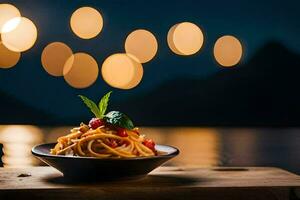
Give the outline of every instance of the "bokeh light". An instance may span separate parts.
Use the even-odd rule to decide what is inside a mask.
[[[69,57],[65,64],[63,71],[65,81],[71,86],[75,88],[84,88],[88,87],[93,84],[96,80],[98,76],[99,71],[97,62],[96,61],[93,57],[88,54],[84,53],[76,53]]]
[[[173,35],[176,27],[177,27],[177,23],[176,25],[172,26],[169,31],[167,35],[167,42],[170,49],[176,54],[180,55],[184,55],[184,54],[180,52],[180,51],[176,49],[173,39]]]
[[[114,54],[108,57],[104,62],[102,66],[102,76],[105,82],[111,86],[116,88],[123,89],[131,89],[135,87],[139,84],[142,79],[143,75],[143,68],[142,66],[133,55],[131,55],[123,53],[117,53],[119,54]]]
[[[4,24],[3,29],[8,29],[12,31],[2,33],[1,35],[2,41],[5,46],[12,51],[18,52],[22,52],[27,50],[31,48],[35,43],[37,38],[37,29],[33,22],[27,18],[23,17],[19,17],[21,18],[14,18],[10,20]],[[19,20],[20,20],[17,26],[17,27],[12,30],[11,29],[18,21]]]
[[[230,67],[236,65],[240,60],[242,56],[242,46],[239,40],[233,36],[227,35],[226,36],[220,37],[216,42],[214,46],[214,56],[217,62],[221,65],[225,67]]]
[[[10,68],[16,65],[18,62],[21,56],[21,53],[18,52],[14,52],[5,47],[1,41],[0,42],[0,68]]]
[[[95,9],[91,7],[82,7],[78,9],[72,14],[70,22],[71,28],[76,35],[81,38],[86,39],[90,39],[96,37],[101,31],[103,27],[103,19],[100,13]]]
[[[4,24],[8,21],[12,19],[17,17],[21,17],[21,15],[18,9],[14,6],[10,4],[0,4],[0,33],[4,32],[6,32],[2,30]],[[12,30],[11,28],[10,30]]]
[[[168,33],[167,39],[170,49],[175,53],[179,55],[191,55],[196,53],[200,50],[202,46],[204,41],[204,37],[202,32],[200,28],[196,25],[192,23],[188,22],[182,22],[171,27]]]
[[[150,32],[146,30],[140,29],[134,31],[127,36],[125,43],[125,49],[126,53],[134,55],[139,61],[141,63],[145,63],[149,61],[156,55],[158,47],[158,44],[156,39],[154,35]]]
[[[8,33],[15,29],[20,23],[21,21],[21,17],[17,17],[13,18],[9,20],[3,25],[1,30],[3,34],[4,33]]]
[[[41,60],[43,68],[51,75],[56,76],[62,76],[65,63],[73,54],[72,49],[68,46],[65,44],[61,42],[53,42],[45,47],[42,53]]]

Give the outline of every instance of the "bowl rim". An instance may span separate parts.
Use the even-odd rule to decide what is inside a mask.
[[[71,156],[57,155],[47,154],[39,152],[37,152],[37,149],[44,146],[53,146],[57,143],[43,143],[41,144],[36,145],[31,149],[31,153],[35,156],[39,157],[43,157],[61,159],[78,159],[97,160],[109,161],[128,160],[145,160],[150,159],[167,158],[171,158],[176,156],[180,153],[179,149],[173,146],[168,145],[156,144],[156,146],[166,147],[174,149],[174,152],[162,155],[152,156],[146,157],[142,157],[124,158],[103,158],[91,157],[75,156]]]

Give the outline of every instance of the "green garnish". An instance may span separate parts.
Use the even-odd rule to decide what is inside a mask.
[[[112,111],[108,113],[105,115],[107,109],[110,96],[112,92],[113,91],[110,91],[102,97],[97,106],[97,104],[88,98],[82,95],[78,95],[82,100],[84,103],[96,117],[100,119],[104,119],[106,122],[116,126],[128,129],[132,129],[134,128],[134,124],[133,123],[128,116],[118,111]]]
[[[110,92],[109,92],[103,96],[98,104],[99,110],[101,116],[104,117],[105,113],[107,109],[110,96],[112,92],[111,90]]]
[[[109,123],[117,126],[120,127],[124,128],[129,129],[129,130],[134,128],[134,124],[133,123],[128,116],[118,111],[111,111],[105,115],[104,120]]]
[[[109,100],[110,94],[113,92],[111,91],[109,92],[103,96],[97,106],[95,102],[94,102],[88,98],[82,95],[78,95],[82,100],[85,104],[96,117],[101,119],[105,116],[105,112],[106,112]]]

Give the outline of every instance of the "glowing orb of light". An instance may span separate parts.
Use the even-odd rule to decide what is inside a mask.
[[[99,71],[97,62],[96,61],[93,57],[88,54],[84,53],[76,53],[74,54],[68,58],[65,64],[63,71],[65,81],[71,86],[75,88],[79,88],[79,89],[88,87],[92,85],[96,80],[98,76]]]
[[[182,22],[171,27],[168,33],[167,39],[170,49],[175,53],[179,55],[191,55],[196,53],[200,50],[202,46],[204,41],[204,37],[202,32],[200,28],[196,25],[192,23],[188,22]]]
[[[23,17],[19,17],[21,18],[14,18],[5,23],[2,29],[3,30],[10,30],[9,32],[5,32],[1,34],[2,41],[5,46],[12,51],[18,52],[22,52],[27,50],[31,48],[35,43],[37,38],[37,29],[33,22],[27,18]],[[18,23],[18,25],[12,30],[11,31],[11,27],[16,26],[14,25]]]
[[[56,76],[62,76],[65,63],[73,54],[73,53],[70,47],[65,44],[61,42],[53,42],[45,47],[42,53],[41,60],[43,68],[51,75]]]
[[[230,67],[236,65],[241,60],[242,54],[242,46],[239,40],[233,36],[227,35],[226,36],[220,37],[216,42],[214,46],[214,51],[213,49],[214,56],[217,62],[222,66],[226,67]]]
[[[5,47],[2,43],[1,41],[0,44],[0,68],[10,68],[16,65],[18,62],[21,56],[21,53],[17,52],[10,51],[10,50]]]
[[[100,13],[95,9],[91,7],[82,7],[78,9],[72,14],[70,22],[71,28],[76,35],[81,38],[86,39],[90,39],[96,37],[101,31],[103,27],[103,19]]]
[[[13,30],[16,26],[18,24],[15,24],[5,31],[6,30],[1,30],[3,29],[3,25],[8,21],[12,19],[17,17],[21,17],[21,15],[18,9],[14,6],[10,4],[0,4],[0,33]]]
[[[172,26],[169,31],[167,37],[167,42],[170,49],[176,54],[181,55],[185,55],[183,54],[176,48],[174,43],[173,38],[174,31],[177,26],[177,24],[173,26]]]
[[[143,75],[143,69],[142,64],[138,62],[136,57],[135,59],[133,55],[131,55],[123,53],[118,53],[110,56],[105,60],[102,66],[102,76],[105,82],[111,86],[116,88],[123,89],[131,89],[135,87],[139,84],[142,79]]]
[[[156,55],[158,47],[158,44],[156,39],[154,35],[150,32],[146,30],[140,29],[134,31],[127,36],[125,43],[125,49],[126,53],[134,55],[139,61],[141,63],[145,63],[149,61]]]
[[[8,33],[15,29],[20,23],[21,21],[21,17],[16,17],[14,18],[13,18],[7,21],[2,27],[1,32],[4,33]]]

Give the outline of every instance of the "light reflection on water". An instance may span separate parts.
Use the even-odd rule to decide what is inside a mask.
[[[148,128],[143,128],[142,131],[146,133],[148,137],[153,138],[158,143],[162,144],[166,144],[174,146],[180,149],[180,153],[178,157],[174,158],[170,163],[176,165],[182,165],[191,167],[194,166],[203,166],[201,167],[210,166],[215,166],[219,164],[220,146],[219,137],[220,137],[216,129],[200,128],[166,128],[162,129]]]
[[[2,150],[4,154],[1,159],[4,167],[23,167],[30,166],[34,165],[38,163],[37,159],[36,159],[31,156],[31,150],[32,146],[42,141],[43,135],[41,129],[34,126],[9,125],[11,126],[0,126],[0,141],[3,145]]]
[[[300,129],[263,129],[231,128],[148,128],[141,128],[142,134],[146,134],[148,138],[153,138],[157,143],[171,145],[179,148],[181,152],[179,156],[169,162],[168,165],[180,165],[189,167],[194,166],[202,167],[213,166],[275,166],[287,169],[300,174]],[[31,147],[42,142],[55,142],[58,137],[68,133],[71,127],[45,128],[40,128],[33,126],[0,126],[0,141],[3,145],[3,153],[2,160],[5,167],[15,167],[42,164],[32,157],[30,153]]]

